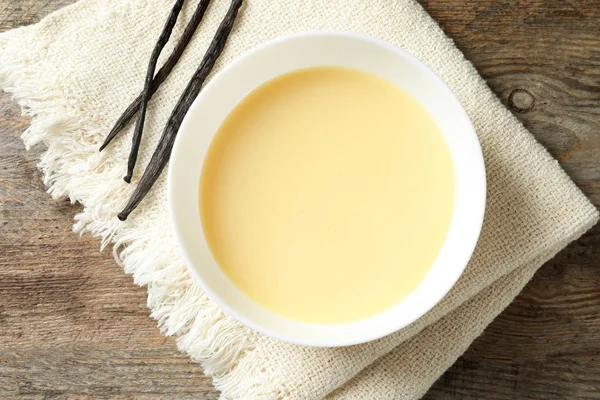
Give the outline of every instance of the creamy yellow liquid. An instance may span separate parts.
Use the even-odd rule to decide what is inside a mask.
[[[316,323],[336,323],[358,320],[386,310],[399,302],[418,286],[437,257],[448,231],[453,209],[454,183],[453,163],[444,138],[428,113],[417,101],[394,84],[371,74],[343,68],[312,68],[284,75],[262,85],[243,100],[224,121],[211,145],[203,167],[200,188],[200,210],[205,237],[218,264],[235,285],[250,298],[272,312],[291,319]]]

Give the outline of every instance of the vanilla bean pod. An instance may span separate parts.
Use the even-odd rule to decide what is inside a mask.
[[[139,204],[151,188],[168,162],[173,145],[179,128],[188,110],[200,91],[204,82],[222,51],[236,19],[242,0],[232,0],[229,10],[220,25],[201,63],[188,84],[173,111],[148,166],[127,205],[117,217],[122,221],[126,220],[129,215]]]
[[[188,44],[191,40],[201,21],[208,7],[210,0],[200,0],[197,7],[171,54],[153,78],[150,88],[150,96],[152,96],[166,79],[181,57]],[[140,94],[126,109],[116,122],[98,150],[101,151],[122,131],[131,119],[139,110],[142,99],[142,94]]]
[[[127,165],[127,173],[124,178],[125,182],[130,183],[133,172],[136,163],[142,136],[148,102],[151,96],[150,89],[155,73],[156,66],[160,55],[163,49],[168,42],[180,12],[183,6],[184,0],[176,0],[157,42],[153,50],[149,61],[143,89],[141,93],[141,99],[140,108],[134,131],[132,137],[132,144]]]

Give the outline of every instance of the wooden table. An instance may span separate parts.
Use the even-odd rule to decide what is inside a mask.
[[[5,94],[0,99],[0,398],[51,399],[78,398],[172,398],[217,399],[218,395],[201,369],[176,350],[175,341],[160,334],[146,307],[146,289],[134,286],[131,279],[114,262],[110,251],[99,253],[99,241],[89,236],[80,237],[71,232],[72,219],[81,207],[49,199],[35,164],[43,148],[39,146],[26,153],[18,136],[30,123]],[[559,161],[573,179],[595,204],[600,206],[600,0],[420,0],[424,6],[461,48],[502,100]],[[540,269],[533,281],[426,395],[426,399],[600,399],[600,227],[595,228]],[[35,21],[74,0],[0,0],[0,27],[2,31]]]

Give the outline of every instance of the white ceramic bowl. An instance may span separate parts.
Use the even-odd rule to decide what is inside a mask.
[[[442,80],[420,61],[402,49],[372,37],[342,32],[308,32],[280,38],[256,48],[231,63],[208,83],[190,109],[179,131],[171,157],[168,178],[169,206],[173,228],[182,253],[189,268],[207,294],[228,314],[251,328],[277,339],[298,344],[317,346],[339,346],[356,344],[380,338],[406,326],[423,315],[442,299],[459,278],[471,256],[479,235],[484,215],[486,186],[484,164],[479,143],[473,127],[460,103]],[[398,85],[417,99],[430,113],[445,137],[453,158],[456,176],[454,212],[447,237],[438,257],[422,282],[405,300],[383,313],[356,322],[333,325],[318,325],[293,321],[273,314],[252,301],[233,285],[219,267],[211,254],[203,233],[199,211],[199,181],[204,158],[213,137],[223,121],[237,104],[255,88],[276,76],[295,70],[314,66],[340,66],[363,70],[380,76]]]

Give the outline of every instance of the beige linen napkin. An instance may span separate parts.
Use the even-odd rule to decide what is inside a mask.
[[[180,349],[202,364],[226,399],[318,399],[328,395],[336,399],[417,399],[526,284],[538,267],[595,223],[598,217],[594,208],[547,153],[493,95],[479,75],[436,24],[414,0],[280,0],[247,0],[225,51],[216,67],[217,71],[239,55],[261,43],[284,34],[306,30],[331,29],[361,32],[398,44],[432,67],[458,96],[476,127],[483,149],[488,175],[488,200],[485,223],[476,251],[462,278],[440,304],[411,326],[380,340],[346,348],[312,349],[278,342],[251,331],[222,313],[200,290],[183,264],[169,228],[164,175],[130,220],[123,224],[115,218],[134,187],[123,183],[131,130],[100,154],[97,147],[125,106],[140,92],[149,55],[172,3],[166,0],[83,0],[50,16],[39,24],[0,35],[0,86],[15,96],[34,120],[22,137],[28,147],[42,141],[49,147],[40,162],[53,197],[67,196],[84,204],[84,209],[77,217],[76,230],[101,235],[104,245],[114,241],[115,256],[138,284],[148,285],[148,304],[164,333],[177,336]],[[200,29],[176,69],[150,103],[136,182],[153,149],[172,108],[196,66],[230,2],[213,0]],[[197,1],[187,0],[183,18],[188,19]],[[173,37],[180,35],[183,21],[179,23]]]

